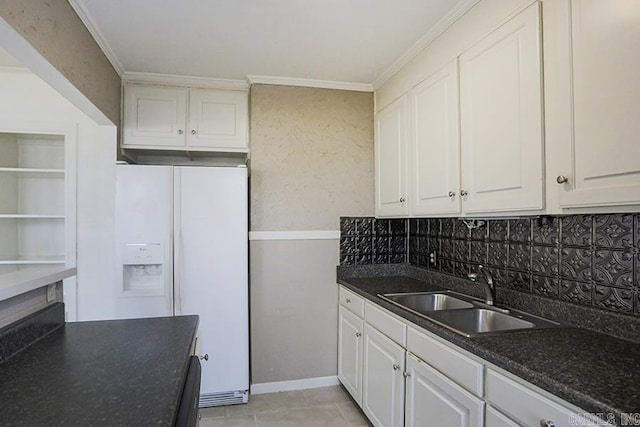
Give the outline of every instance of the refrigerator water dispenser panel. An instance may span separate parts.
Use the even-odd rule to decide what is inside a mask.
[[[163,251],[161,243],[144,243],[142,244],[125,244],[123,254],[123,265],[159,265],[163,264]]]
[[[133,244],[125,244],[123,250],[123,296],[160,296],[164,295],[164,281],[163,266],[164,262],[163,249],[161,243],[137,243]]]

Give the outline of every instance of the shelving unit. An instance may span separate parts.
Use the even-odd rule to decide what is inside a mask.
[[[0,243],[0,275],[29,268],[55,265],[75,267],[75,195],[73,178],[75,139],[67,132],[44,132],[41,128],[35,133],[20,132],[16,130],[6,131],[0,126],[0,235],[4,236]]]

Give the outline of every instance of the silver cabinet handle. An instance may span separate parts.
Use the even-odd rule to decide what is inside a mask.
[[[464,197],[464,196],[468,195],[468,192],[464,190],[461,190],[460,193],[460,197]]]
[[[394,370],[396,371],[400,369],[400,365],[396,364],[394,364],[393,367]]]
[[[185,132],[181,129],[178,129],[177,133],[179,134],[183,134]]]
[[[553,421],[547,420],[542,419],[541,421],[540,419],[540,427],[555,427],[555,425]]]
[[[350,298],[346,298],[345,301],[347,304],[350,303],[351,303],[351,299]]]
[[[204,354],[206,355],[200,356],[201,361],[202,360],[208,361],[209,359],[209,358],[208,354]]]
[[[360,338],[362,334],[360,332],[356,332],[355,336],[359,338],[359,336]]]
[[[195,129],[192,129],[191,132],[192,135],[195,135],[197,133]]]
[[[409,372],[404,372],[403,375],[406,379],[407,378],[411,376],[411,373]]]
[[[563,184],[568,182],[568,177],[561,175],[559,175],[556,179],[557,183],[559,184]]]
[[[405,199],[406,198],[402,197],[399,199],[400,203],[404,203],[405,201]]]
[[[456,193],[451,191],[448,193],[449,198],[450,197],[451,198],[455,197]]]

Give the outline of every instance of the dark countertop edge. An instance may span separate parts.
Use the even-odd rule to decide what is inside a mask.
[[[183,380],[178,393],[174,402],[174,408],[172,420],[170,425],[173,426],[175,425],[178,413],[180,406],[182,395],[184,390],[190,363],[192,354],[191,352],[193,345],[187,349],[187,353],[185,359],[182,369],[182,376]],[[199,316],[195,315],[186,315],[183,317],[191,317],[196,318],[196,324],[191,336],[190,342],[194,343],[195,338],[196,338],[199,325]]]
[[[65,322],[64,317],[64,303],[57,302],[43,308],[21,319],[0,329],[0,365],[36,343],[55,331],[64,326]]]
[[[552,394],[585,411],[592,413],[614,413],[619,424],[621,415],[625,411],[612,407],[585,394],[578,390],[573,389],[557,381],[553,378],[532,370],[528,367],[483,347],[471,338],[467,338],[420,317],[412,314],[350,283],[349,279],[364,279],[368,277],[360,277],[355,276],[347,278],[339,277],[337,282],[371,302],[380,306],[410,322],[415,327],[424,329],[490,363]],[[431,285],[425,282],[425,287],[435,291],[440,290],[448,290],[444,287]],[[511,332],[511,334],[525,334],[534,337],[537,331]],[[403,268],[397,268],[396,272],[400,273]],[[392,273],[385,277],[394,277]],[[416,318],[419,323],[411,318]]]

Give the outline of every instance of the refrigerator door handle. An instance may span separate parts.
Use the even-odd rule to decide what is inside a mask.
[[[174,304],[174,315],[182,315],[182,309],[181,288],[180,284],[181,276],[182,253],[183,245],[181,230],[181,213],[180,208],[181,204],[180,181],[180,168],[174,168],[174,173],[173,177],[174,181],[173,189],[174,195],[173,213],[174,251],[174,278],[173,282]]]

